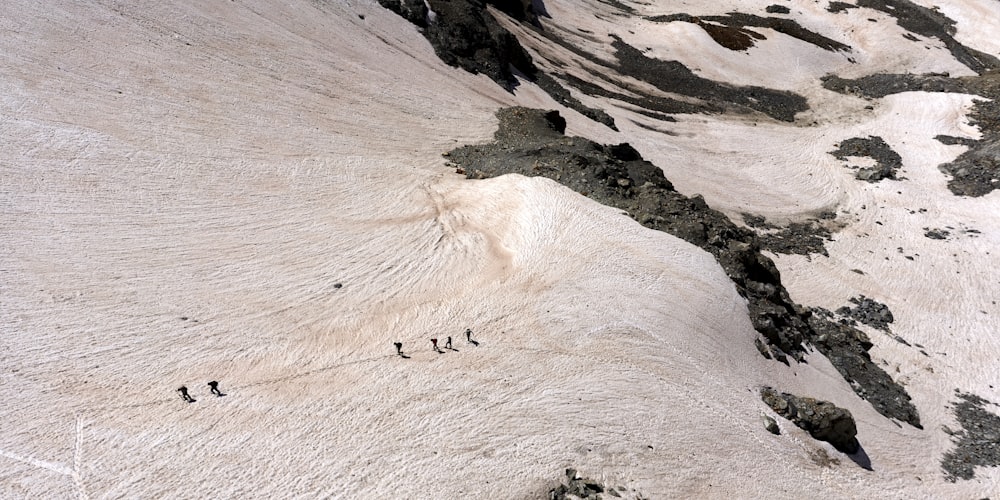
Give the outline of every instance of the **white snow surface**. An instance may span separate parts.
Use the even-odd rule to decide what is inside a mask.
[[[618,21],[606,5],[586,0],[546,1],[552,24],[616,34],[666,60],[703,59],[703,77],[799,91],[815,108],[793,125],[716,116],[681,116],[668,135],[634,125],[649,120],[609,101],[580,98],[609,109],[622,130],[617,134],[566,109],[570,132],[604,142],[631,142],[685,194],[703,193],[709,204],[735,217],[743,210],[786,221],[833,209],[848,223],[828,246],[830,257],[776,256],[789,292],[798,303],[837,308],[859,291],[891,306],[894,333],[924,346],[930,357],[873,331],[873,357],[906,386],[922,416],[924,431],[891,422],[860,399],[821,354],[788,368],[758,355],[745,303],[712,255],[542,178],[467,179],[445,166],[444,150],[491,139],[499,106],[559,107],[529,82],[510,95],[491,81],[442,64],[417,29],[372,1],[6,1],[0,10],[0,365],[0,498],[542,498],[567,468],[651,498],[970,498],[999,493],[1000,470],[979,467],[974,480],[948,483],[939,460],[953,445],[940,426],[958,427],[948,409],[956,387],[998,402],[1000,197],[956,198],[937,167],[965,150],[933,140],[936,135],[979,137],[965,116],[975,96],[905,93],[869,103],[818,88],[816,77],[854,67],[843,57],[776,35],[745,53],[724,51],[692,25]],[[920,60],[917,72],[962,70],[941,44],[888,47],[898,28],[881,13],[858,9],[832,18],[811,2],[785,2],[800,22],[857,48],[855,55],[873,73]],[[761,385],[832,401],[854,413],[871,472],[780,418],[781,437],[762,428]],[[829,152],[841,139],[877,133],[903,156],[905,180],[861,184]],[[998,56],[996,1],[938,2],[964,42]],[[922,226],[978,229],[943,242],[924,238]],[[710,13],[758,9],[775,2],[714,2]],[[775,54],[789,54],[792,78],[776,78]],[[432,351],[429,339],[450,337],[456,350]],[[187,385],[198,402],[185,405],[174,391]],[[219,380],[225,398],[208,394],[208,380]],[[394,341],[402,341],[407,360],[394,355]]]

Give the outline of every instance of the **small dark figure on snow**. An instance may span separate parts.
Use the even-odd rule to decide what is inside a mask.
[[[218,386],[219,382],[215,381],[211,381],[207,384],[210,388],[210,392],[218,397],[221,397],[225,395],[218,389]]]
[[[446,340],[445,347],[447,349],[452,349],[452,339],[449,335]]]
[[[395,342],[394,345],[396,347],[397,353],[398,355],[402,356],[402,350],[401,352],[402,344],[401,342]]]
[[[433,338],[429,340],[431,340],[434,352],[435,351],[439,351],[439,349],[437,345],[437,338]]]
[[[192,403],[196,401],[188,392],[187,386],[182,386],[177,389],[177,391],[185,402]]]
[[[467,336],[467,341],[471,343],[472,342],[471,335],[472,332],[471,329],[467,329],[465,332],[466,338]]]

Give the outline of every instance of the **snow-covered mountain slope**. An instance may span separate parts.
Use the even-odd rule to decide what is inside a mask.
[[[994,0],[951,1],[936,10],[956,23],[947,41],[899,24],[880,4],[933,6],[931,2],[870,2],[840,10],[828,2],[779,1],[787,14],[756,1],[631,3],[567,0],[535,3],[540,29],[489,7],[497,25],[514,34],[546,82],[516,71],[513,89],[444,63],[419,28],[373,1],[10,2],[0,7],[0,183],[0,497],[349,498],[544,498],[570,467],[632,498],[975,497],[997,494],[998,468],[977,466],[974,478],[954,480],[942,471],[942,458],[956,447],[956,390],[999,402],[998,285],[999,195],[957,196],[938,165],[953,161],[991,133],[976,100],[993,73],[962,62],[954,44],[996,58],[1000,5]],[[770,252],[794,303],[834,310],[861,294],[888,305],[894,316],[890,334],[868,328],[872,360],[911,395],[924,429],[884,417],[807,341],[800,361],[785,365],[761,356],[746,299],[711,253],[546,178],[514,175],[468,180],[441,153],[492,140],[498,109],[512,105],[560,110],[568,134],[607,144],[629,142],[686,196],[697,194],[741,226],[746,212],[783,226],[835,213],[825,255]],[[764,430],[761,386],[833,402],[853,413],[862,451],[850,458],[780,417],[778,437]],[[909,91],[878,97],[823,87],[825,74],[847,79],[908,72],[946,74],[952,92]],[[848,139],[878,136],[902,159],[894,178],[864,183],[849,166],[871,167],[874,159],[828,154]],[[830,50],[786,23],[719,31],[732,12],[792,20],[805,31],[849,48]],[[691,85],[671,89],[659,75],[687,75],[655,61],[683,63]],[[707,34],[713,30],[754,45],[731,51]],[[434,352],[429,339],[450,337],[455,349]],[[606,112],[618,130],[584,115],[589,109]],[[185,404],[174,390],[184,384],[197,401]],[[554,99],[553,82],[580,104]],[[225,397],[212,397],[205,383],[218,380]]]

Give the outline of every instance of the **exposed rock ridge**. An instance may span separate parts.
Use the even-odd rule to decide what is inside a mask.
[[[768,347],[760,346],[763,354],[787,363],[787,354],[800,361],[804,356],[806,342],[810,342],[828,358],[859,395],[866,399],[883,415],[920,427],[919,417],[906,392],[872,361],[867,352],[872,345],[864,333],[848,326],[835,324],[792,302],[772,261],[761,253],[759,241],[753,231],[736,225],[721,213],[710,208],[700,196],[687,197],[677,192],[656,166],[645,160],[628,144],[606,146],[578,137],[564,136],[565,120],[556,112],[515,107],[502,109],[497,114],[500,124],[493,144],[460,147],[448,153],[450,160],[470,178],[486,178],[512,173],[550,178],[603,204],[621,209],[644,226],[672,234],[705,249],[715,257],[747,302],[751,322],[767,341]]]
[[[548,491],[547,498],[551,500],[600,500],[604,498],[619,498],[635,500],[642,500],[647,499],[640,493],[622,486],[610,486],[601,481],[588,478],[581,477],[575,469],[568,468],[562,481]]]
[[[422,0],[378,0],[382,6],[396,13],[419,28],[434,49],[439,58],[448,65],[459,67],[474,74],[484,74],[508,90],[512,89],[517,83],[516,72],[535,82],[557,102],[617,131],[612,117],[602,110],[588,107],[575,98],[556,80],[540,71],[513,34],[499,24],[486,7],[491,5],[518,21],[537,24],[538,19],[531,2],[523,3],[517,0],[428,0],[430,11]]]

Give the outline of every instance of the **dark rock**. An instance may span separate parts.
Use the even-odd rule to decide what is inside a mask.
[[[763,216],[753,216],[749,214],[742,214],[745,222],[756,230],[761,248],[779,254],[795,254],[809,256],[815,254],[829,256],[825,246],[825,242],[831,240],[832,228],[839,228],[834,220],[836,213],[830,217],[824,214],[818,219],[811,219],[804,222],[793,222],[783,228],[769,223]]]
[[[769,223],[765,217],[748,213],[740,213],[744,221],[749,227],[757,229],[779,229],[779,227]]]
[[[867,138],[852,138],[841,142],[838,149],[829,153],[842,161],[848,157],[868,157],[876,161],[877,167],[859,169],[855,177],[861,180],[874,183],[884,179],[895,179],[897,170],[902,166],[902,158],[886,144],[881,137],[871,136]]]
[[[483,73],[498,83],[508,88],[516,83],[511,67],[532,78],[537,70],[530,57],[512,34],[501,26],[486,9],[487,3],[480,0],[427,0],[435,14],[435,20],[427,25],[424,34],[441,60],[450,65],[460,67],[474,74]]]
[[[850,317],[862,323],[877,329],[889,332],[889,323],[894,322],[894,317],[888,307],[884,304],[868,298],[863,295],[850,298],[849,301],[856,306],[852,308],[845,306],[837,309],[837,313],[843,316]]]
[[[612,43],[618,63],[616,70],[623,75],[630,76],[649,83],[660,90],[698,98],[713,104],[716,109],[723,110],[727,107],[736,107],[760,112],[780,121],[793,122],[796,114],[809,109],[806,99],[798,94],[759,87],[737,87],[703,78],[697,75],[678,61],[664,61],[648,57],[637,49],[629,45],[619,38],[612,35]]]
[[[880,414],[906,422],[917,428],[922,428],[919,415],[905,390],[872,361],[867,351],[872,347],[872,343],[864,333],[848,325],[833,320],[831,312],[820,308],[812,308],[814,314],[809,318],[810,326],[814,329],[813,345],[830,360],[833,365],[859,396],[868,401]]]
[[[762,400],[776,412],[807,432],[816,439],[831,443],[837,449],[845,453],[853,454],[861,448],[856,438],[857,430],[853,417],[848,410],[836,406],[831,403],[810,398],[796,396],[786,393],[779,393],[770,387],[766,387],[761,390]]]
[[[775,435],[780,435],[780,429],[776,421],[771,417],[767,415],[763,415],[762,418],[765,428],[767,431]]]
[[[792,19],[773,17],[763,17],[744,13],[732,12],[721,16],[693,16],[686,14],[678,14],[654,16],[646,19],[655,22],[687,22],[695,24],[702,28],[719,44],[732,50],[745,50],[754,44],[753,40],[765,39],[763,35],[748,29],[748,27],[764,28],[776,31],[829,51],[851,51],[849,46],[804,28]],[[767,12],[789,13],[790,9],[777,5],[773,5],[767,8]]]
[[[548,491],[548,499],[553,500],[590,499],[600,499],[600,494],[607,491],[609,495],[617,497],[622,496],[613,488],[608,488],[600,482],[590,479],[579,477],[575,469],[566,469],[565,479],[565,483],[560,482],[559,484]]]
[[[949,189],[956,195],[977,197],[985,195],[1000,187],[1000,73],[997,73],[993,87],[989,87],[983,94],[992,99],[991,101],[975,100],[969,122],[981,130],[982,138],[969,146],[968,150],[960,155],[952,162],[938,166],[941,170],[951,175],[948,185]]]
[[[859,8],[855,5],[838,1],[833,1],[828,4],[827,11],[833,13],[838,13],[844,11],[848,9]]]
[[[824,88],[846,94],[851,94],[869,98],[881,98],[892,94],[915,91],[963,93],[972,91],[969,82],[940,75],[884,74],[877,74],[855,79],[845,79],[831,75],[821,78]]]
[[[760,338],[755,338],[754,343],[759,353],[767,359],[772,359],[772,356],[769,351]]]
[[[963,393],[956,390],[956,394],[959,400],[953,407],[954,414],[962,428],[959,432],[942,427],[945,432],[952,435],[955,448],[944,455],[941,463],[947,480],[953,482],[959,479],[967,480],[975,478],[975,467],[1000,467],[1000,416],[986,408],[997,405],[971,393]]]
[[[435,15],[434,22],[428,22],[428,10],[424,0],[378,0],[382,6],[398,14],[416,26],[423,28],[422,32],[442,61],[452,66],[460,67],[474,74],[482,73],[510,91],[517,83],[512,68],[534,82],[557,102],[617,131],[612,117],[602,110],[585,106],[554,78],[540,71],[512,33],[501,26],[487,10],[487,5],[491,5],[515,19],[537,25],[538,21],[532,1],[509,0],[427,0]]]
[[[571,95],[569,91],[554,78],[546,73],[539,71],[536,75],[535,83],[544,91],[550,95],[556,102],[580,113],[584,116],[594,121],[605,125],[613,130],[618,131],[614,119],[603,110],[588,107]]]
[[[428,10],[426,5],[423,0],[378,0],[380,5],[396,13],[411,23],[419,27],[427,27]]]
[[[969,147],[975,146],[978,141],[974,139],[966,138],[944,135],[938,135],[933,138],[946,145],[961,145]]]
[[[786,14],[790,13],[790,9],[785,6],[774,4],[766,7],[765,11],[768,13],[777,13]]]
[[[925,237],[932,239],[941,240],[945,240],[950,235],[949,231],[942,229],[925,229]]]

